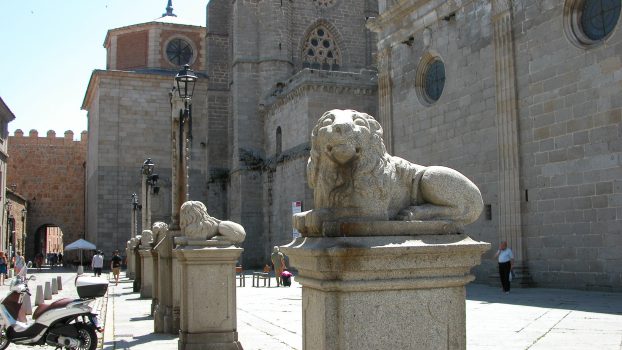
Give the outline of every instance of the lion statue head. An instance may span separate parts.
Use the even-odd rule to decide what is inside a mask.
[[[153,235],[151,230],[143,230],[142,233],[140,240],[140,241],[143,246],[143,248],[147,248],[148,245],[153,242]]]
[[[383,186],[382,176],[388,162],[388,155],[382,138],[383,130],[379,123],[370,115],[352,110],[335,110],[326,111],[318,121],[311,134],[311,150],[307,168],[309,186],[314,189],[314,203],[316,208],[331,208],[340,207],[353,208],[364,206],[368,198],[382,198],[386,196]]]
[[[208,214],[206,206],[201,201],[189,201],[182,204],[180,211],[180,228],[189,239],[199,239],[204,240],[209,239],[216,235],[218,227],[219,221]]]
[[[154,242],[157,243],[163,238],[168,231],[168,224],[161,222],[157,221],[159,222],[156,222],[152,225],[153,239]]]

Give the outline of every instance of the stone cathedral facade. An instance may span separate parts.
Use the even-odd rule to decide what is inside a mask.
[[[87,227],[92,239],[117,249],[124,246],[130,231],[130,194],[140,189],[140,166],[146,157],[154,159],[160,178],[160,192],[154,196],[153,220],[170,221],[170,90],[177,67],[166,52],[173,39],[180,39],[191,48],[190,65],[201,74],[193,102],[193,135],[190,183],[190,199],[205,201],[211,215],[241,223],[247,232],[242,262],[249,267],[267,264],[272,246],[288,243],[292,238],[291,216],[293,208],[312,209],[312,194],[305,182],[310,130],[323,112],[333,108],[349,108],[369,113],[382,123],[388,152],[419,164],[452,166],[473,180],[481,190],[487,207],[478,221],[465,229],[471,238],[496,243],[506,239],[515,253],[520,284],[622,291],[622,255],[617,252],[622,242],[622,37],[619,0],[263,0],[241,1],[210,0],[207,6],[207,28],[183,25],[183,19],[165,16],[157,21],[110,30],[106,40],[109,68],[94,73],[82,107],[89,111],[89,157],[87,163]],[[497,267],[490,251],[475,272],[479,281],[489,281]]]

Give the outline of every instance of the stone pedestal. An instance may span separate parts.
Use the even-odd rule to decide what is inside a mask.
[[[134,279],[135,277],[135,271],[134,264],[135,266],[134,259],[134,251],[131,249],[126,249],[126,257],[127,265],[126,276],[130,279]]]
[[[439,235],[351,237],[302,237],[283,247],[282,251],[289,256],[290,264],[298,269],[297,281],[302,284],[303,350],[333,349],[337,350],[380,349],[466,349],[465,306],[465,285],[474,279],[469,270],[480,263],[481,254],[491,247],[488,243],[477,242],[462,234]]]
[[[176,254],[180,261],[182,270],[180,327],[178,349],[183,350],[237,350],[242,348],[237,336],[235,269],[236,263],[243,249],[232,246],[219,247],[209,246],[198,246],[194,244],[176,247]],[[206,243],[215,241],[202,241]]]
[[[173,297],[174,289],[179,289],[180,281],[174,282],[173,261],[173,255],[172,253],[174,244],[173,242],[174,238],[180,235],[181,231],[168,231],[164,237],[157,244],[153,249],[157,254],[157,269],[158,281],[154,285],[154,290],[158,300],[158,303],[154,311],[154,332],[159,333],[163,333],[178,334],[179,328],[174,328],[173,317]],[[179,279],[179,272],[176,277]]]
[[[140,292],[141,288],[142,272],[142,265],[141,263],[142,259],[139,253],[140,249],[138,247],[134,249],[133,258],[134,256],[134,268],[135,276],[133,284],[133,292]]]
[[[179,334],[180,327],[181,297],[181,280],[182,270],[178,252],[177,250],[173,250],[173,256],[171,261],[172,265],[172,282],[173,286],[172,293],[172,327],[171,334]]]
[[[156,249],[152,249],[152,299],[151,312],[151,316],[155,316],[154,315],[155,310],[159,303],[159,271],[158,267],[159,263],[158,253]]]
[[[140,296],[142,298],[151,298],[153,294],[152,295],[153,281],[153,257],[152,259],[153,252],[149,249],[140,249],[139,252],[141,259],[141,273]]]

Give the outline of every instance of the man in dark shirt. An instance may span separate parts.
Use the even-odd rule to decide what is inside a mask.
[[[111,260],[111,269],[113,273],[115,280],[116,285],[118,285],[119,278],[122,259],[119,255],[118,251],[116,249],[113,254],[113,256]]]

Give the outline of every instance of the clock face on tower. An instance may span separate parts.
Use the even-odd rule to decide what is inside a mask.
[[[193,55],[193,50],[191,45],[183,39],[177,38],[172,40],[167,44],[166,49],[166,54],[167,58],[173,65],[180,66],[188,64],[192,61]]]

